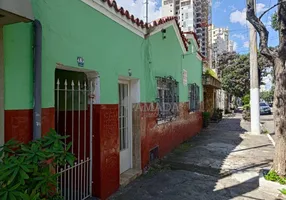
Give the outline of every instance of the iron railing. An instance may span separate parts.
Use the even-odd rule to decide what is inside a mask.
[[[76,156],[76,161],[73,166],[69,165],[57,166],[57,173],[59,174],[57,191],[63,196],[65,200],[82,200],[91,197],[92,191],[92,113],[93,93],[92,95],[92,81],[88,86],[86,82],[82,82],[78,81],[76,86],[74,81],[65,80],[61,82],[59,78],[56,83],[55,93],[56,105],[56,131],[63,136],[70,136],[64,140],[66,144],[72,143],[69,151]]]
[[[158,107],[158,114],[157,121],[168,120],[170,120],[177,116],[179,112],[179,92],[178,83],[173,77],[169,76],[170,77],[156,77],[157,79],[157,97],[156,99]]]

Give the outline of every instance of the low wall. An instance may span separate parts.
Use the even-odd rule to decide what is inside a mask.
[[[169,122],[165,122],[161,124],[157,123],[157,111],[143,110],[141,112],[140,125],[141,131],[141,164],[142,170],[149,164],[150,160],[150,151],[158,146],[158,155],[160,159],[181,143],[186,140],[194,136],[199,133],[202,127],[202,116],[201,112],[189,113],[188,102],[179,104],[180,113],[178,117],[174,120]],[[141,108],[147,105],[141,104]],[[150,105],[149,103],[147,107]]]
[[[5,116],[5,142],[6,142],[13,138],[18,141],[22,142],[27,143],[32,140],[33,136],[33,111],[32,109],[29,109],[25,110],[5,110],[4,114]],[[53,108],[42,108],[42,135],[43,135],[49,131],[50,129],[55,127],[55,109]]]

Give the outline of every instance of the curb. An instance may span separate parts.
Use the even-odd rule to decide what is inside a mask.
[[[275,142],[271,135],[269,134],[267,134],[268,137],[274,147],[275,147]]]
[[[266,134],[268,138],[271,142],[274,147],[275,147],[275,142],[273,138],[270,134]],[[260,123],[261,128],[265,130],[267,129],[262,125],[264,124]]]

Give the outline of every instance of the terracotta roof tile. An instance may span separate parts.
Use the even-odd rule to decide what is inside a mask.
[[[121,7],[119,8],[115,0],[99,0],[106,3],[110,8],[115,10],[118,14],[119,12],[124,18],[124,16],[133,23],[142,28],[142,29],[146,28],[147,29],[163,24],[173,20],[175,20],[175,21],[180,32],[181,37],[183,41],[185,47],[188,52],[188,41],[181,29],[177,20],[177,17],[164,17],[152,22],[151,24],[144,23],[144,21],[134,17],[134,15],[130,15],[129,11],[124,9],[125,8]],[[197,37],[195,35],[195,37],[197,41]]]

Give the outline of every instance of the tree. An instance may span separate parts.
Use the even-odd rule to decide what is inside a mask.
[[[272,91],[262,91],[264,92],[260,92],[260,98],[267,102],[269,102],[273,101],[273,96],[271,92]]]
[[[278,31],[279,27],[278,29],[278,25],[277,21],[278,23],[277,18],[278,16],[276,11],[272,16],[271,23],[272,28],[277,31]]]
[[[277,4],[276,4],[262,13],[261,17],[257,17],[255,11],[254,6],[254,0],[247,0],[247,19],[254,27],[257,31],[260,37],[259,47],[261,54],[265,56],[272,64],[273,62],[274,70],[275,87],[274,94],[274,114],[275,134],[277,137],[274,160],[273,169],[279,176],[286,176],[286,114],[286,71],[285,67],[286,55],[286,0],[278,0]],[[277,49],[273,50],[268,47],[269,33],[265,25],[261,20],[264,14],[277,6],[277,28],[279,35],[279,45]]]
[[[243,97],[249,90],[249,59],[244,55],[240,55],[235,52],[227,52],[218,56],[218,61],[217,65],[218,71],[218,75],[222,82],[222,86],[223,90],[227,91],[228,93],[237,97]]]
[[[233,95],[237,97],[242,97],[249,93],[250,87],[250,76],[249,55],[241,55],[234,52],[226,52],[218,56],[218,61],[217,65],[219,78],[221,78],[222,82],[222,86],[224,90]],[[260,77],[260,82],[262,82],[262,78],[268,75],[271,71],[267,70],[272,68],[272,64],[262,55],[258,53],[258,61]]]

